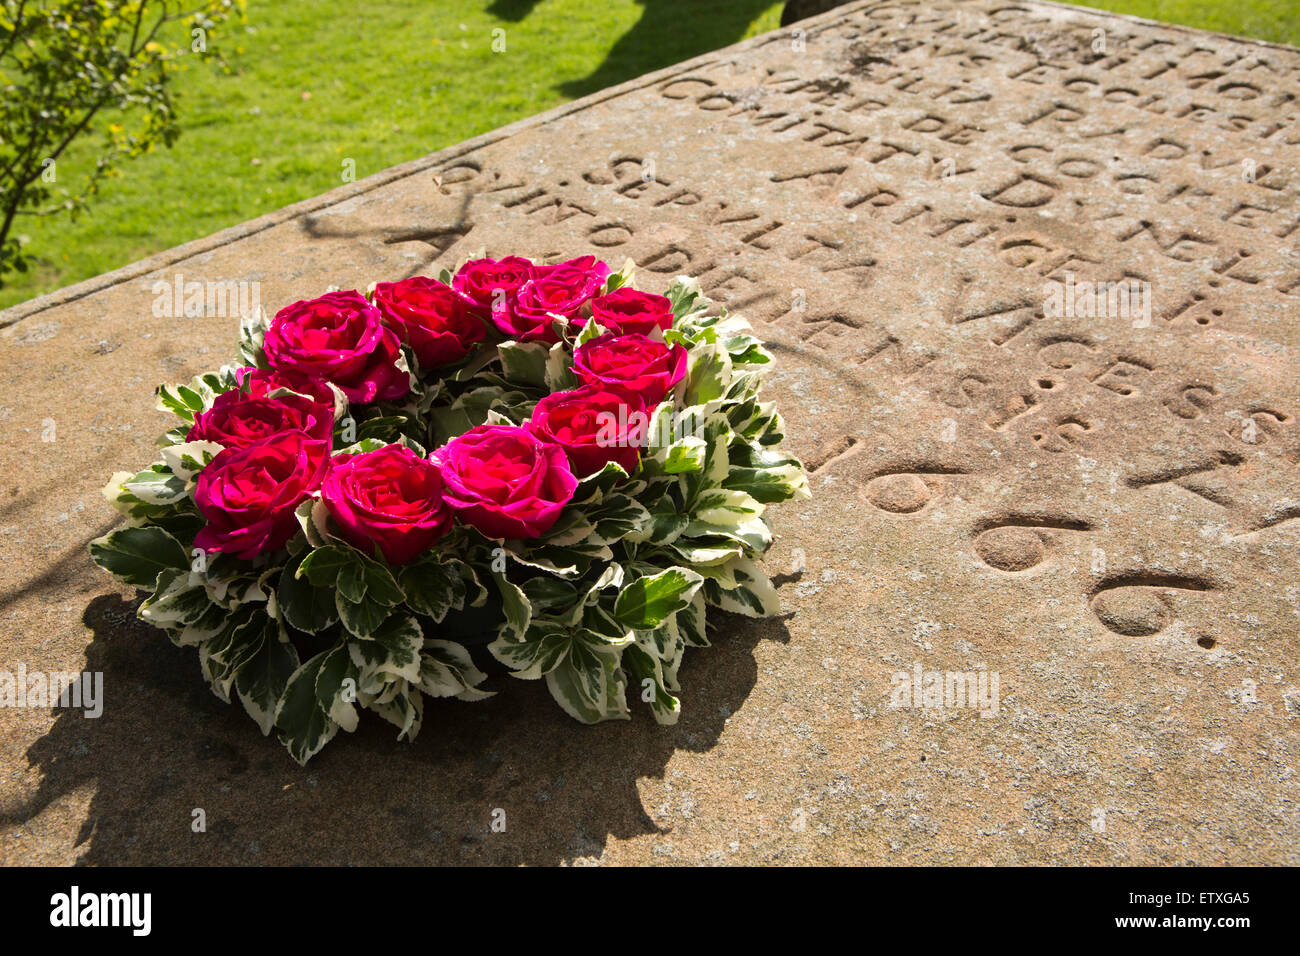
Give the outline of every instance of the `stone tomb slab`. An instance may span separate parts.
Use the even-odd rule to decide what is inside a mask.
[[[1300,727],[1300,315],[1300,51],[1048,4],[976,2],[858,4],[669,69],[15,309],[2,316],[0,495],[0,667],[104,672],[107,703],[99,720],[41,710],[0,710],[0,858],[5,862],[499,862],[1300,863]],[[813,499],[775,510],[778,543],[769,557],[789,613],[769,622],[729,622],[713,649],[687,655],[681,724],[658,729],[648,717],[588,728],[570,721],[537,685],[494,677],[501,694],[486,703],[431,702],[416,745],[397,744],[377,719],[338,739],[304,770],[203,686],[194,657],[133,620],[133,597],[89,564],[85,544],[114,523],[98,491],[112,471],[149,461],[165,417],[150,411],[152,389],[231,359],[235,319],[153,317],[155,280],[257,281],[266,306],[436,269],[477,250],[556,257],[598,252],[617,264],[632,257],[651,281],[690,273],[717,299],[750,316],[780,359],[769,388],[812,475]],[[955,699],[949,674],[974,679],[986,706]],[[490,832],[493,809],[506,809],[507,832]],[[193,809],[206,811],[207,833],[191,833]]]

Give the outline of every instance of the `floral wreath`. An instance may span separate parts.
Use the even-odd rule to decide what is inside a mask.
[[[424,696],[482,700],[486,668],[545,681],[559,706],[584,724],[628,716],[627,685],[665,725],[679,717],[677,675],[685,647],[706,647],[706,607],[757,617],[779,612],[778,596],[756,561],[773,543],[765,506],[809,494],[801,462],[781,452],[782,422],[772,405],[758,401],[761,375],[772,359],[743,318],[711,311],[695,280],[679,276],[661,296],[635,290],[630,259],[618,273],[590,255],[550,266],[514,256],[470,259],[454,273],[374,284],[368,292],[334,291],[241,321],[242,362],[157,391],[158,407],[184,420],[160,438],[161,460],[140,473],[116,473],[104,493],[129,522],[90,544],[92,560],[126,584],[150,592],[137,613],[181,646],[197,647],[203,675],[223,702],[234,692],[265,735],[275,728],[294,759],[304,764],[338,732],[357,728],[360,708],[375,711],[413,740],[421,726]]]

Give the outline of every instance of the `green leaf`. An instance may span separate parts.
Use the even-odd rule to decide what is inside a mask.
[[[628,477],[627,472],[619,465],[611,460],[601,470],[581,479],[570,503],[570,507],[600,501],[615,487]]]
[[[680,716],[680,701],[666,688],[662,666],[659,660],[638,644],[627,648],[623,660],[632,678],[633,693],[639,699],[650,704],[657,723],[664,725],[674,725]]]
[[[487,698],[491,694],[474,689],[487,677],[473,663],[468,651],[458,643],[439,639],[426,641],[421,659],[418,684],[422,691],[432,697],[456,696],[462,699],[476,700]]]
[[[335,597],[330,587],[317,587],[307,578],[297,574],[305,555],[289,559],[281,575],[276,595],[278,605],[287,623],[297,630],[312,634],[319,633],[338,621]]]
[[[337,733],[338,725],[324,710],[317,695],[316,685],[322,665],[333,651],[323,651],[300,666],[290,677],[275,713],[275,725],[281,730],[280,739],[297,763],[304,765]]]
[[[206,612],[195,621],[184,625],[174,625],[168,628],[168,634],[177,646],[198,646],[209,640],[222,631],[231,616],[230,610],[216,603],[210,603]],[[176,572],[169,571],[160,576],[160,587],[163,576]]]
[[[438,558],[430,556],[418,562],[404,567],[399,574],[400,586],[405,595],[407,605],[417,613],[429,617],[435,622],[441,622],[449,610],[462,610],[466,593],[465,583],[454,567],[442,564]]]
[[[485,606],[488,596],[487,588],[482,584],[473,568],[466,562],[456,558],[446,558],[443,563],[463,583],[465,590],[465,607],[479,608]]]
[[[356,455],[375,451],[385,447],[390,443],[378,438],[371,437],[361,439],[335,452],[334,455]],[[337,429],[335,438],[338,440]]]
[[[550,349],[545,343],[523,343],[512,341],[503,343],[499,347],[504,376],[507,380],[530,386],[543,386],[546,381],[546,372]]]
[[[810,497],[807,480],[802,464],[796,459],[753,442],[736,442],[729,447],[730,470],[721,485],[726,488],[744,491],[763,504],[768,504],[793,499]]]
[[[189,561],[186,551],[180,543],[163,529],[155,527],[130,527],[114,531],[90,543],[90,555],[96,564],[121,579],[124,583],[148,589],[156,588],[159,573],[169,568],[188,571]]]
[[[572,644],[573,627],[549,621],[533,622],[521,639],[504,632],[488,648],[495,658],[513,670],[515,677],[529,680],[538,679],[556,667],[567,654]]]
[[[341,567],[335,582],[338,597],[346,602],[358,604],[365,599],[367,591],[367,584],[365,566],[356,560],[350,560]],[[373,602],[378,606],[382,606],[377,602]]]
[[[507,553],[515,561],[528,567],[537,568],[562,578],[575,579],[585,574],[594,563],[612,560],[612,552],[608,546],[589,539],[582,544],[565,547],[555,547],[547,545],[522,546],[518,551],[507,549]]]
[[[572,582],[547,576],[538,576],[523,583],[522,590],[526,599],[535,611],[545,611],[557,608],[570,608],[578,597],[578,589]]]
[[[707,538],[690,538],[680,537],[669,547],[670,551],[678,555],[687,564],[706,576],[718,577],[720,573],[714,573],[713,569],[723,566],[743,554],[743,545],[737,539],[720,536],[714,536]],[[727,573],[726,580],[731,581],[731,576]]]
[[[509,635],[516,639],[522,639],[529,626],[532,616],[532,607],[526,595],[522,590],[499,573],[492,574],[502,598],[506,618],[501,631],[502,635]]]
[[[724,395],[731,381],[732,367],[730,355],[724,348],[716,344],[699,345],[691,349],[689,366],[686,380],[685,401],[686,405],[697,405],[707,403]]]
[[[725,338],[723,345],[730,355],[733,365],[743,364],[766,365],[772,363],[772,356],[762,346],[762,342],[752,335],[740,334]]]
[[[618,651],[632,643],[635,638],[635,631],[618,621],[604,603],[598,601],[584,606],[581,618],[582,626],[574,634],[575,640],[582,640],[603,651]]]
[[[706,602],[702,592],[697,592],[688,605],[678,612],[674,620],[675,624],[687,646],[698,647],[710,647],[706,634]]]
[[[381,442],[380,447],[397,441],[402,436],[402,428],[409,420],[407,416],[401,415],[371,418],[358,423],[356,435],[359,442],[374,440]]]
[[[186,483],[193,479],[224,448],[220,444],[208,441],[195,441],[191,442],[182,440],[178,443],[167,445],[160,450],[165,464],[172,474]]]
[[[607,277],[604,289],[605,294],[631,284],[635,275],[635,262],[628,257],[618,271],[612,273]]]
[[[707,300],[703,299],[698,279],[693,277],[679,276],[670,285],[665,293],[672,304],[675,326],[681,325],[684,319],[707,306]]]
[[[359,688],[366,693],[373,693],[384,684],[398,678],[418,683],[420,675],[420,651],[425,637],[414,617],[396,614],[386,620],[364,639],[350,641],[348,645],[351,656],[359,671]]]
[[[391,686],[391,692],[382,699],[373,702],[368,706],[399,729],[398,741],[404,738],[412,742],[418,734],[422,724],[423,696],[406,681],[401,681]]]
[[[688,436],[670,444],[662,456],[664,473],[675,474],[690,472],[699,472],[703,466],[707,445],[703,439],[692,436]]]
[[[720,485],[730,471],[730,463],[728,453],[729,426],[723,416],[716,416],[705,426],[704,435],[707,446],[702,470],[704,481],[709,485]]]
[[[547,685],[553,697],[568,714],[581,722],[590,724],[609,719],[629,719],[625,696],[626,677],[618,666],[616,654],[598,650],[582,640],[574,640],[569,652],[557,666],[546,675]]]
[[[571,369],[572,363],[572,353],[562,341],[552,346],[547,356],[544,374],[544,384],[550,393],[576,388],[577,380]]]
[[[335,605],[339,618],[348,630],[359,637],[366,637],[387,618],[392,608],[402,601],[403,593],[392,573],[387,566],[351,548],[339,545],[331,545],[311,551],[303,560],[296,573],[298,577],[306,576],[313,586],[334,589]]]
[[[170,505],[187,496],[188,482],[166,470],[150,470],[139,473],[123,485],[124,489],[141,501],[154,505]]]
[[[335,603],[339,618],[344,627],[352,634],[360,638],[367,638],[389,618],[392,608],[376,602],[365,596],[358,602],[349,601],[340,590],[335,592]]]
[[[277,707],[290,678],[300,665],[299,657],[292,643],[280,640],[277,628],[263,628],[255,653],[248,656],[235,675],[235,686],[244,708],[261,728],[264,736],[268,735],[275,723]]]
[[[650,512],[638,501],[625,495],[610,495],[598,508],[592,510],[587,519],[595,525],[587,541],[593,544],[611,544],[629,536],[639,535],[650,527],[652,520]]]
[[[257,653],[264,634],[269,630],[279,632],[274,623],[265,616],[263,609],[249,605],[232,614],[227,614],[224,623],[215,635],[201,645],[200,656],[205,675],[223,699],[228,701],[228,690],[238,670]]]
[[[145,600],[137,612],[139,617],[160,628],[184,627],[200,620],[214,607],[205,588],[200,581],[193,580],[190,571],[168,568],[158,573],[155,593]]]
[[[671,567],[655,575],[639,578],[631,582],[620,592],[616,601],[614,613],[619,622],[635,630],[658,628],[665,619],[688,605],[703,581],[700,573],[681,567]]]
[[[187,385],[160,385],[156,391],[156,406],[159,410],[170,412],[192,423],[196,415],[204,410],[204,402],[202,396]]]
[[[645,540],[653,544],[667,544],[676,540],[689,524],[689,516],[682,513],[678,504],[670,494],[661,499],[651,511],[651,523],[646,530]]]
[[[768,578],[751,559],[740,557],[728,563],[727,568],[736,581],[735,587],[726,588],[716,580],[705,580],[703,589],[707,602],[724,610],[752,617],[764,617],[780,614],[780,598]]]
[[[704,491],[697,497],[691,516],[692,520],[701,524],[725,527],[732,527],[759,516],[763,513],[765,507],[745,492],[733,489],[712,488]]]
[[[700,522],[691,522],[683,532],[683,538],[697,541],[702,538],[713,540],[717,537],[727,538],[741,543],[748,552],[757,553],[765,552],[773,540],[771,529],[763,517],[753,517],[728,527]]]
[[[316,694],[319,705],[329,717],[347,732],[354,732],[358,724],[358,714],[355,706],[360,684],[360,674],[346,643],[340,643],[327,653],[318,671],[316,682]]]
[[[339,575],[343,568],[353,563],[347,550],[337,546],[325,546],[313,550],[301,561],[295,573],[297,577],[307,576],[310,583],[318,587],[331,588],[335,586]]]
[[[241,317],[240,327],[239,350],[241,356],[247,364],[264,368],[266,364],[263,348],[265,334],[269,327],[269,320],[261,308],[249,315]]]
[[[440,445],[474,427],[488,422],[490,411],[496,411],[517,424],[527,418],[536,399],[499,379],[504,384],[492,384],[474,388],[457,397],[451,406],[436,406],[430,409],[429,417],[432,427],[435,445]]]

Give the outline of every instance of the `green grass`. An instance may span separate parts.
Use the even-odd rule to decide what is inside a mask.
[[[781,0],[520,0],[249,0],[248,27],[235,27],[218,39],[236,70],[232,76],[198,64],[174,76],[182,134],[175,146],[126,163],[80,218],[27,219],[20,226],[38,260],[33,271],[0,289],[2,308],[340,186],[344,159],[354,160],[357,179],[608,86],[777,27]],[[1300,44],[1296,1],[1240,0],[1093,0],[1093,6],[1228,32]],[[94,158],[94,139],[75,146],[59,163],[60,178],[67,181]],[[492,51],[494,29],[505,29],[505,52]]]
[[[1300,46],[1300,0],[1088,0],[1083,5],[1108,11],[1133,15],[1164,22],[1181,24],[1207,30]]]

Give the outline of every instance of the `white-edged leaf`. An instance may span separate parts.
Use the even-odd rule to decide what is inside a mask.
[[[614,614],[619,622],[635,630],[658,628],[665,619],[688,605],[700,587],[703,579],[699,573],[682,567],[672,567],[652,576],[643,576],[624,585],[615,602]]]

